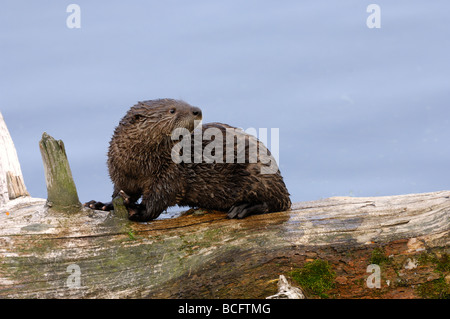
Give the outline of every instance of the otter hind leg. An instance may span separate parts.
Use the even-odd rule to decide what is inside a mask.
[[[96,210],[100,210],[109,211],[114,209],[112,202],[107,202],[105,203],[93,200],[90,201],[85,203],[84,202],[83,206],[86,207]]]
[[[233,205],[228,212],[227,217],[231,219],[236,218],[241,219],[251,215],[260,214],[262,214],[268,212],[268,205],[265,203],[252,204],[250,203],[239,203],[241,204]]]

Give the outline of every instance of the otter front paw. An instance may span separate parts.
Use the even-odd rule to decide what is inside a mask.
[[[112,202],[108,202],[106,203],[100,202],[93,200],[90,201],[85,203],[84,202],[83,206],[86,207],[96,210],[100,210],[109,211],[114,209]]]
[[[149,214],[148,210],[147,210],[145,205],[141,204],[137,204],[128,206],[127,207],[129,215],[129,219],[132,221],[141,222],[146,222],[152,220],[156,218],[161,214],[159,213]]]
[[[268,206],[266,203],[258,204],[244,203],[240,203],[242,204],[237,204],[232,206],[228,212],[227,217],[231,219],[236,218],[241,219],[251,215],[260,214],[266,213],[268,210]]]

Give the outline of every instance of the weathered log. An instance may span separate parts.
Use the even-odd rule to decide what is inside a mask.
[[[25,186],[20,165],[15,147],[1,112],[0,113],[0,206],[6,204],[10,199],[14,199],[23,196],[30,196]]]
[[[448,297],[450,233],[450,190],[431,193],[368,198],[338,197],[294,204],[291,211],[253,216],[240,220],[229,220],[224,213],[203,211],[145,223],[135,223],[106,212],[85,209],[73,214],[48,210],[45,206],[45,200],[16,199],[0,210],[0,298],[262,298],[277,294],[277,280],[282,274],[295,286],[293,271],[314,260],[326,260],[335,275],[333,288],[325,293],[329,298],[397,298]],[[368,283],[373,270],[368,265],[379,264],[379,288]],[[309,299],[318,296],[302,286]]]
[[[77,210],[81,207],[76,188],[68,161],[65,149],[64,144],[61,140],[56,140],[45,132],[44,132],[40,141],[39,144],[43,162],[48,195],[47,200],[47,205],[53,207],[54,209],[73,210]]]

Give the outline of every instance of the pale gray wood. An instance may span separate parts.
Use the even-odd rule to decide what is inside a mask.
[[[0,206],[6,204],[10,199],[14,199],[23,196],[30,196],[25,186],[20,165],[15,147],[1,112],[0,113]]]
[[[238,296],[255,296],[255,291],[243,291],[266,283],[259,278],[269,274],[276,280],[279,276],[277,266],[303,256],[319,256],[333,258],[333,254],[340,255],[335,262],[343,258],[352,258],[351,254],[379,244],[402,241],[408,255],[437,247],[448,247],[450,243],[450,190],[430,193],[367,198],[335,197],[316,201],[296,203],[291,211],[254,216],[241,220],[229,220],[224,213],[214,212],[184,215],[177,218],[156,220],[148,223],[135,223],[106,212],[84,209],[74,214],[49,211],[43,199],[20,199],[10,202],[7,207],[0,210],[0,297],[53,298],[98,298],[187,297],[232,298]],[[77,274],[66,271],[79,266],[80,285],[77,289],[67,281]],[[276,293],[276,282],[273,291],[264,295],[267,297]]]
[[[292,286],[288,281],[285,276],[281,275],[280,276],[278,282],[278,290],[277,294],[268,297],[265,299],[305,299],[305,296],[303,292],[297,287]]]

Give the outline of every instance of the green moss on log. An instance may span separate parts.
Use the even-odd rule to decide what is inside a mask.
[[[118,196],[114,198],[112,202],[114,207],[114,213],[116,217],[127,219],[128,217],[128,211],[124,204],[124,201],[122,197],[120,196]]]
[[[328,298],[329,296],[326,292],[330,290],[334,287],[334,281],[336,276],[334,271],[331,269],[331,265],[325,260],[318,259],[311,262],[306,263],[302,268],[293,270],[290,275],[302,288],[308,292],[318,296],[322,298]]]
[[[48,134],[44,132],[40,141],[39,145],[43,161],[47,188],[48,198],[47,196],[48,205],[57,210],[79,210],[81,207],[76,188],[72,175],[66,153],[64,143],[60,140],[56,140]]]

